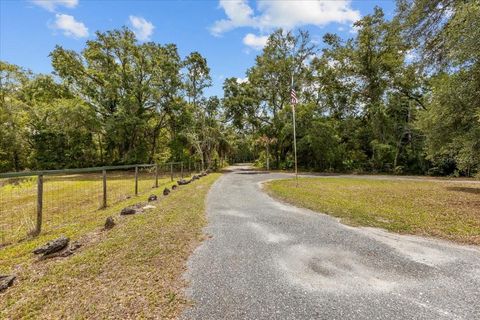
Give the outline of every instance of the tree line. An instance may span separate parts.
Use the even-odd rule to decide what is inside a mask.
[[[324,34],[322,51],[308,33],[301,30],[297,32],[278,30],[271,35],[262,53],[256,57],[256,63],[247,71],[248,81],[239,83],[234,77],[224,82],[224,105],[226,116],[236,128],[250,133],[257,146],[254,152],[260,164],[265,164],[268,156],[276,168],[291,168],[293,164],[292,107],[289,95],[292,81],[300,102],[296,105],[298,154],[299,166],[316,170],[403,173],[471,176],[480,170],[480,1],[421,0],[402,0],[397,2],[397,13],[393,19],[387,20],[381,8],[375,8],[374,12],[353,24],[357,35],[349,39],[343,39],[335,34]]]
[[[210,71],[206,59],[197,52],[193,52],[184,59],[180,58],[176,46],[172,44],[161,45],[151,42],[139,44],[131,30],[123,29],[96,33],[96,38],[87,42],[85,47],[80,53],[57,46],[50,55],[54,71],[52,75],[34,74],[20,67],[1,61],[0,170],[5,171],[29,169],[50,169],[104,165],[142,163],[191,160],[204,162],[227,156],[235,145],[228,138],[230,129],[219,121],[221,100],[216,97],[205,97],[204,90],[211,85]]]
[[[325,34],[321,45],[304,30],[290,31],[276,30],[270,36],[266,45],[247,72],[247,79],[227,78],[223,85],[224,97],[206,97],[204,92],[212,83],[207,60],[196,51],[181,59],[174,44],[139,43],[128,28],[96,33],[95,39],[88,41],[80,53],[57,46],[50,54],[54,71],[52,75],[35,74],[7,62],[0,62],[0,171],[78,167],[101,165],[193,160],[205,162],[213,159],[227,158],[231,161],[256,160],[258,165],[269,163],[271,168],[287,169],[293,167],[292,106],[290,100],[291,81],[299,99],[296,109],[299,167],[320,171],[377,172],[472,176],[480,172],[480,2],[456,0],[398,0],[396,15],[388,21],[380,8],[354,23],[355,35],[346,39],[332,33]]]

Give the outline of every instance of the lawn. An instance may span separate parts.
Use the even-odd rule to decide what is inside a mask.
[[[347,178],[300,178],[297,189],[294,179],[290,179],[270,181],[265,184],[266,190],[273,196],[292,204],[341,218],[342,222],[355,226],[366,226],[383,228],[393,232],[434,236],[463,243],[480,245],[480,183],[471,182],[403,180],[396,179],[382,180],[362,178]]]
[[[0,273],[14,274],[18,276],[15,285],[0,295],[0,318],[22,319],[83,318],[174,318],[187,302],[183,294],[184,281],[182,276],[187,258],[202,238],[202,228],[205,224],[204,205],[206,193],[220,174],[211,174],[186,186],[181,186],[166,197],[160,194],[164,187],[172,183],[167,182],[158,189],[149,189],[145,194],[116,203],[106,209],[83,214],[43,233],[37,238],[15,243],[0,249]],[[66,258],[37,261],[31,252],[36,246],[60,235],[65,234],[73,240],[79,240],[83,245],[74,255]],[[160,200],[154,203],[156,208],[141,214],[120,217],[118,213],[123,207],[145,200],[149,193],[159,194]],[[114,216],[117,224],[111,231],[101,231],[106,216]]]

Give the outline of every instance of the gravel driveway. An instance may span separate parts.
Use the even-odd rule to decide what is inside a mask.
[[[234,171],[221,177],[212,188],[207,199],[208,226],[204,232],[212,236],[197,249],[189,260],[186,278],[191,282],[186,295],[195,302],[181,316],[186,319],[480,319],[480,250],[475,247],[455,245],[445,241],[393,234],[371,228],[356,228],[345,226],[332,217],[284,204],[272,199],[261,190],[261,182],[269,179],[284,178],[290,176],[285,174],[254,173],[245,167],[235,167]]]

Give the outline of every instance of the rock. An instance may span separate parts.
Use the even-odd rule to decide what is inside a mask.
[[[69,242],[69,238],[65,237],[66,236],[61,236],[61,237],[49,242],[43,246],[42,246],[38,248],[33,251],[34,254],[38,254],[49,255],[49,254],[57,252],[63,249],[67,246]]]
[[[148,202],[157,201],[157,196],[154,194],[150,195],[148,198]]]
[[[108,230],[113,228],[115,225],[115,223],[113,217],[107,217],[106,222],[105,220],[104,230]]]
[[[44,255],[40,257],[40,260],[59,257],[66,257],[72,255],[75,251],[81,247],[81,244],[77,242],[74,242],[68,247],[58,252],[56,252],[49,254],[44,254]]]
[[[167,188],[166,187],[163,191],[163,195],[166,196],[170,193],[170,190]]]
[[[186,185],[190,183],[192,181],[188,180],[182,179],[178,181],[177,180],[178,185]]]
[[[177,189],[177,185],[172,185],[172,190],[173,190]]]
[[[195,175],[192,177],[192,181],[195,180],[197,180],[201,178],[197,175]]]
[[[9,287],[13,285],[13,283],[16,278],[16,276],[10,275],[0,275],[0,292],[4,291],[5,290]]]
[[[144,203],[137,203],[137,204],[126,207],[120,212],[120,215],[132,215],[138,213],[142,213],[143,211],[142,207],[146,204]]]
[[[136,213],[136,209],[132,207],[126,207],[121,210],[120,215],[131,215]]]

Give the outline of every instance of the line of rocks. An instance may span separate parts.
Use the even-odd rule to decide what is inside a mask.
[[[164,196],[168,196],[171,192],[171,190],[176,190],[179,186],[186,185],[196,180],[198,180],[202,177],[207,176],[210,172],[210,170],[206,170],[197,175],[193,175],[191,179],[188,180],[184,179],[177,180],[177,184],[172,185],[171,189],[167,188],[164,188],[163,193]],[[146,210],[156,208],[153,206],[146,205],[143,203],[140,203],[126,207],[121,210],[120,215],[131,215],[135,214],[142,213]],[[108,217],[105,223],[104,230],[108,230],[114,227],[115,223],[112,217]],[[147,200],[148,203],[153,202],[158,200],[158,196],[152,193]]]

